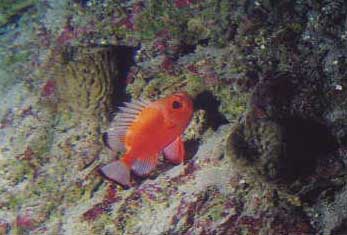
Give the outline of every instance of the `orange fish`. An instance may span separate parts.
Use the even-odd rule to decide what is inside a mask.
[[[101,170],[104,176],[124,186],[130,186],[130,171],[139,176],[146,176],[156,167],[160,153],[163,152],[165,157],[173,163],[178,164],[183,162],[185,153],[184,147],[181,136],[191,120],[193,112],[193,105],[190,96],[184,92],[180,92],[153,102],[143,101],[136,101],[129,103],[125,103],[125,107],[120,108],[120,114],[115,118],[107,135],[106,143],[115,154],[119,151],[126,150],[120,160],[113,162],[102,167]]]

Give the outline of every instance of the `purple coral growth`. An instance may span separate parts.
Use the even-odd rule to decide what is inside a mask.
[[[41,91],[41,93],[43,97],[49,97],[53,96],[54,92],[55,94],[56,88],[56,82],[53,80],[49,80],[42,86]]]

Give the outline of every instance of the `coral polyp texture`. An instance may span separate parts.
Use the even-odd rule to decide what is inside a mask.
[[[79,0],[42,1],[26,0],[2,1],[0,6],[0,234],[67,234],[152,234],[178,234],[277,235],[281,234],[310,235],[347,235],[347,173],[347,134],[346,23],[347,2],[339,0],[306,1],[154,0],[111,1]],[[185,164],[173,165],[161,157],[155,170],[146,178],[133,177],[132,187],[125,188],[103,177],[98,169],[119,157],[105,146],[105,134],[123,102],[140,99],[154,100],[183,90],[192,97],[195,110],[192,120],[183,135],[186,151]]]

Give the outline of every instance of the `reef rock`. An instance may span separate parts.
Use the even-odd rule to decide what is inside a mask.
[[[0,3],[0,123],[0,234],[267,234],[325,234],[346,234],[346,171],[347,157],[346,32],[345,25],[347,4],[343,1],[231,1],[227,0],[123,1],[93,1],[65,0],[30,1],[20,0]],[[147,179],[136,178],[133,187],[126,189],[100,176],[98,168],[115,159],[103,143],[103,134],[122,102],[140,98],[155,99],[184,89],[193,97],[195,109],[194,117],[184,136],[188,159],[183,164],[176,167],[162,160],[157,168]]]

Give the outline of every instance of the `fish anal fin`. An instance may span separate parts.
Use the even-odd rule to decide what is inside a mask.
[[[122,185],[123,186],[130,186],[130,169],[124,162],[120,161],[116,161],[106,165],[101,168],[100,169],[101,173],[107,178]]]
[[[181,136],[178,136],[172,143],[165,147],[163,151],[164,153],[165,158],[169,160],[171,162],[175,164],[179,164],[183,162],[184,160],[185,151],[183,142]]]
[[[140,177],[148,175],[156,166],[158,161],[159,154],[153,156],[149,156],[145,158],[138,158],[133,161],[132,164],[131,168],[135,175],[140,176]]]

